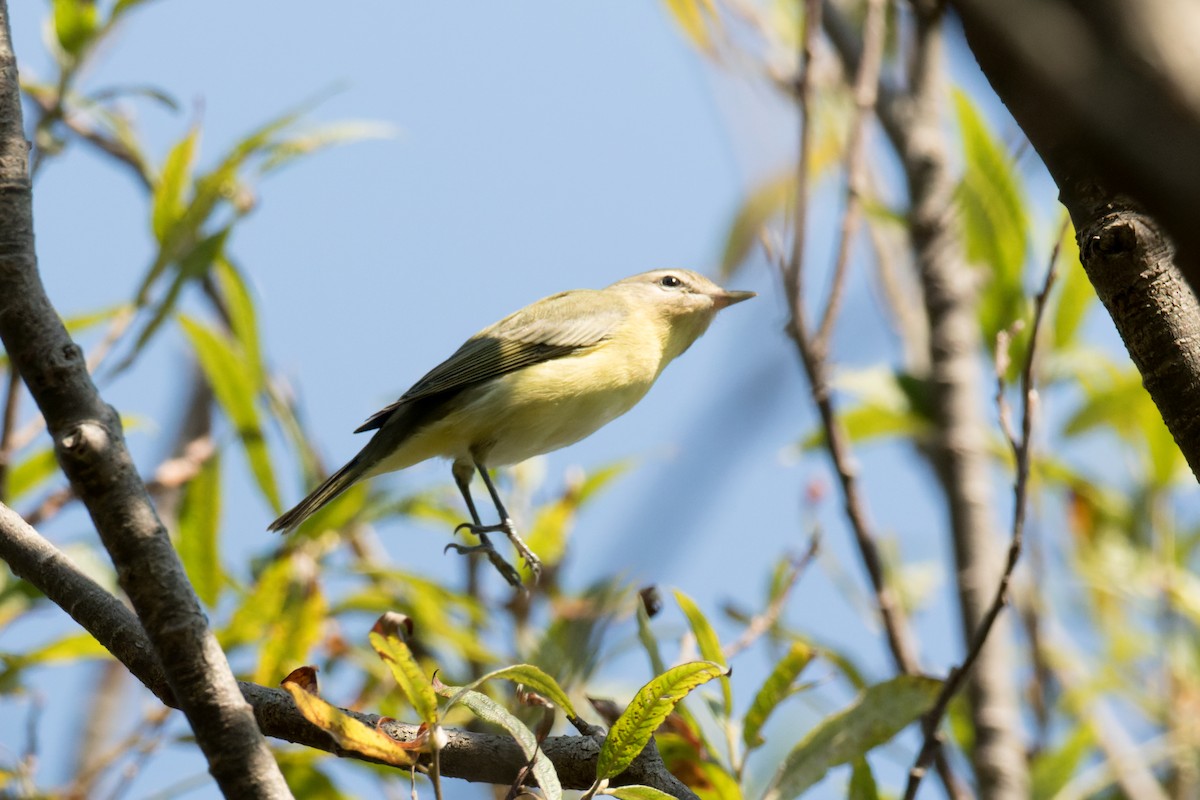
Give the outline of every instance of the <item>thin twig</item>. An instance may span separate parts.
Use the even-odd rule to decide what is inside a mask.
[[[724,648],[724,656],[727,661],[731,660],[758,640],[776,624],[794,588],[820,550],[820,534],[819,530],[813,534],[804,553],[793,561],[791,574],[780,591],[763,612],[751,618],[741,636]]]
[[[1014,482],[1014,510],[1011,536],[1004,571],[998,583],[992,604],[976,629],[963,664],[951,670],[932,709],[923,720],[924,741],[909,775],[904,800],[913,800],[928,765],[940,749],[938,729],[952,699],[961,688],[985,645],[993,626],[1009,600],[1008,594],[1012,576],[1021,554],[1028,497],[1028,483],[1033,422],[1037,409],[1037,393],[1034,384],[1034,372],[1039,334],[1050,291],[1055,280],[1062,234],[1056,239],[1042,288],[1035,300],[1034,316],[1021,376],[1022,420],[1019,436],[1013,427],[1010,407],[1005,396],[1006,378],[1008,363],[1006,341],[997,347],[996,370],[997,385],[996,398],[1001,426],[1014,455],[1016,474]]]
[[[41,111],[36,127],[40,129],[59,121],[81,139],[129,168],[146,190],[152,188],[152,177],[149,166],[135,153],[119,140],[105,135],[98,130],[85,124],[78,115],[67,110],[65,106],[64,88],[53,93],[53,99],[44,92],[27,91],[24,93]],[[40,148],[35,157],[35,163],[40,165],[42,156]]]
[[[782,266],[784,287],[792,318],[792,327],[807,337],[807,326],[803,303],[802,269],[807,217],[808,179],[811,155],[811,98],[814,48],[820,24],[821,5],[819,0],[804,0],[805,10],[800,23],[803,28],[802,44],[795,97],[800,119],[793,218],[791,258]]]
[[[826,354],[833,327],[843,299],[852,246],[861,220],[863,194],[866,188],[866,126],[874,111],[878,96],[879,78],[884,47],[885,19],[883,0],[868,0],[863,37],[863,58],[859,61],[854,90],[855,108],[847,146],[846,163],[847,182],[845,207],[842,218],[840,240],[829,294],[813,344],[819,353]]]
[[[815,38],[821,26],[821,0],[805,0],[805,23],[800,77],[795,97],[800,116],[800,137],[794,210],[793,243],[790,260],[780,266],[791,317],[787,330],[796,344],[810,384],[810,391],[819,414],[827,448],[840,482],[846,514],[850,522],[864,566],[867,570],[889,646],[897,667],[904,673],[913,674],[920,671],[911,634],[893,592],[887,585],[884,566],[875,535],[868,521],[848,443],[833,406],[824,356],[816,349],[806,321],[802,290],[803,243],[806,217],[810,138],[809,105],[811,86],[811,64]]]

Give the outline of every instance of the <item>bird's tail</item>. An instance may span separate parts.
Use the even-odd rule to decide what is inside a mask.
[[[366,470],[361,453],[339,469],[290,510],[286,512],[268,526],[268,530],[288,533],[300,526],[303,522],[361,478]]]

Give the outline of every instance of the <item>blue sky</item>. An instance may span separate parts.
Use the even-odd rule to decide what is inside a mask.
[[[266,350],[294,386],[319,447],[332,465],[348,459],[365,441],[350,432],[480,328],[541,296],[568,288],[598,287],[645,269],[676,266],[714,273],[730,218],[750,186],[790,160],[793,124],[766,90],[718,74],[689,48],[658,3],[254,3],[161,0],[136,11],[97,61],[86,86],[152,84],[171,92],[184,107],[178,114],[140,103],[136,114],[155,160],[197,119],[203,124],[202,165],[263,121],[333,86],[342,87],[312,113],[312,121],[372,120],[395,126],[396,137],[350,145],[311,158],[258,186],[260,205],[232,240],[232,252],[253,281]],[[796,357],[782,331],[786,316],[773,274],[757,259],[730,286],[756,290],[761,298],[726,311],[637,408],[587,440],[544,460],[547,492],[560,488],[565,470],[635,458],[636,466],[581,515],[567,577],[577,587],[617,570],[640,582],[683,588],[714,617],[726,599],[751,607],[760,601],[771,566],[784,551],[801,551],[814,518],[802,505],[805,488],[813,479],[828,481],[824,458],[792,456],[792,444],[814,424]],[[34,189],[40,266],[53,302],[68,315],[129,297],[153,250],[141,189],[102,159],[77,147],[45,169]],[[927,561],[944,555],[943,524],[924,468],[902,449],[883,447],[860,454],[876,520],[910,560]],[[187,355],[181,338],[174,331],[160,338],[136,372],[105,389],[106,397],[125,413],[156,421],[130,435],[136,458],[148,470],[162,456],[181,397],[169,377]],[[838,581],[815,569],[805,577],[788,614],[792,624],[830,642],[855,649],[879,679],[889,672],[881,640],[847,601]],[[839,326],[838,357],[859,366],[897,356],[860,269]],[[230,561],[267,547],[270,512],[250,491],[234,487],[224,510]],[[408,568],[446,575],[448,531],[415,526],[383,531]],[[41,40],[47,3],[11,2],[16,50],[26,79],[49,72]],[[927,667],[944,670],[956,653],[957,617],[940,603],[921,620]],[[825,530],[826,558],[857,582],[860,571],[831,494],[815,516]],[[832,201],[813,208],[811,258],[829,262],[838,210]],[[198,764],[174,755],[137,782],[132,796],[145,796]],[[449,483],[446,465],[431,463],[386,479],[401,487]],[[647,676],[629,668],[606,673],[600,692],[629,693]],[[46,697],[48,736],[69,720],[68,694]],[[750,657],[736,687],[743,705],[757,687],[764,661]],[[63,542],[91,535],[83,515],[73,513],[52,531]],[[20,714],[0,714],[0,747],[20,748]],[[771,737],[778,746],[797,740],[813,715],[802,713]],[[284,482],[286,499],[296,501],[304,489],[293,478]],[[62,777],[63,762],[46,758],[46,776]],[[58,671],[49,680],[78,684],[78,672]]]

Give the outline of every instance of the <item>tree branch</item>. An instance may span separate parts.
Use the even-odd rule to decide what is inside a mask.
[[[160,663],[137,618],[125,605],[84,574],[70,559],[39,534],[7,506],[0,504],[0,558],[69,614],[167,706],[179,707]],[[442,776],[498,784],[511,784],[529,760],[509,736],[449,730],[449,743],[441,752]],[[284,690],[239,681],[239,691],[252,708],[259,729],[269,736],[351,758],[366,760],[355,753],[337,748],[328,734],[305,719]],[[556,768],[564,788],[585,789],[594,782],[599,743],[586,735],[548,737],[541,746]],[[614,785],[647,784],[680,798],[695,798],[691,791],[668,772],[652,746],[614,781]],[[419,726],[385,722],[388,733],[402,740],[415,739]],[[374,728],[379,716],[346,711]]]
[[[949,168],[949,150],[941,116],[944,89],[942,13],[939,3],[915,2],[915,39],[908,93],[903,96],[895,146],[907,173],[910,199],[909,221],[918,272],[929,325],[929,381],[935,424],[930,456],[948,507],[964,647],[968,650],[984,619],[1001,572],[990,490],[990,466],[983,401],[975,278],[963,255],[954,208],[955,179]],[[996,631],[977,656],[967,689],[975,740],[971,756],[981,797],[1018,799],[1028,797],[1028,768],[1020,735],[1019,698],[1009,655],[1011,632],[1006,620],[1000,620]]]
[[[89,376],[81,349],[69,338],[39,279],[33,240],[32,196],[28,166],[28,144],[23,130],[15,55],[11,48],[7,4],[0,2],[0,338],[46,419],[60,464],[86,506],[116,567],[117,574],[157,652],[171,655],[165,660],[167,678],[222,791],[229,797],[290,797],[290,793],[221,652],[128,454],[117,412],[103,402]]]
[[[967,39],[983,71],[1062,187],[1055,165],[1073,162],[1097,183],[1131,195],[1159,221],[1181,248],[1180,268],[1195,291],[1200,291],[1200,227],[1195,224],[1195,209],[1200,207],[1200,96],[1195,79],[1200,63],[1194,44],[1200,37],[1200,5],[1172,0],[1007,0],[950,0],[962,19]]]
[[[1037,394],[1034,385],[1034,373],[1039,335],[1050,291],[1055,279],[1063,230],[1056,239],[1042,289],[1036,297],[1034,319],[1021,375],[1022,423],[1019,436],[1012,428],[1010,408],[1005,397],[1005,377],[1009,367],[1007,338],[997,346],[996,371],[996,400],[1002,429],[1013,453],[1016,472],[1014,483],[1014,508],[1011,536],[1004,569],[995,591],[992,602],[974,633],[966,655],[960,667],[952,670],[932,709],[923,720],[924,740],[921,750],[910,772],[905,792],[905,800],[913,800],[925,771],[940,747],[937,731],[953,697],[957,694],[978,659],[999,616],[1009,602],[1009,588],[1012,576],[1022,551],[1027,504],[1033,424],[1037,405]]]
[[[974,0],[955,0],[969,44],[982,70],[1051,173],[1075,225],[1083,266],[1142,376],[1146,388],[1194,474],[1200,480],[1200,419],[1191,400],[1200,394],[1200,312],[1194,287],[1200,286],[1200,226],[1195,225],[1194,210],[1200,206],[1200,122],[1183,127],[1174,94],[1195,86],[1193,70],[1184,86],[1128,68],[1133,32],[1101,28],[1109,1],[1098,2],[1092,16],[1065,11],[1062,0],[1033,3],[1019,0],[999,15]],[[1200,26],[1194,5],[1177,3],[1179,20],[1164,14],[1161,25],[1176,22],[1183,27],[1169,32],[1174,42],[1193,42],[1200,33],[1186,34],[1189,25]],[[1028,37],[1047,35],[1054,30],[1072,47],[1059,44],[1038,52],[1028,52]],[[1062,58],[1082,50],[1090,59],[1058,74],[1052,69]],[[1115,19],[1162,5],[1156,0],[1125,5]],[[1163,53],[1144,53],[1139,67],[1148,69]],[[1137,193],[1137,201],[1114,189],[1122,185]],[[1176,255],[1164,227],[1182,247]]]

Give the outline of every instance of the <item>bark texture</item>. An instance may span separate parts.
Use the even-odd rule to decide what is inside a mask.
[[[136,616],[118,599],[104,590],[8,507],[0,503],[0,558],[8,563],[17,575],[27,580],[66,611],[166,705],[178,707],[162,665]],[[450,730],[448,743],[441,755],[442,776],[478,782],[511,784],[527,762],[523,753],[510,736]],[[328,734],[305,720],[285,691],[242,681],[237,688],[252,708],[257,725],[268,736],[357,759],[356,754],[338,749]],[[558,736],[545,739],[543,750],[555,766],[564,788],[585,789],[594,781],[599,742],[586,736]],[[694,800],[694,795],[667,771],[655,749],[650,747],[613,781],[614,785],[640,784],[652,786],[684,800]],[[400,739],[413,739],[419,726],[387,722],[388,732]],[[375,726],[379,716],[350,712],[368,725]]]
[[[1178,264],[1195,292],[1200,285],[1200,229],[1194,218],[1200,203],[1200,51],[1194,44],[1200,39],[1200,5],[1190,0],[1018,0],[950,0],[963,20],[969,43],[990,81],[1048,165],[1047,148],[1073,151],[1087,167],[1096,183],[1136,198],[1178,245],[1182,257]],[[1014,105],[1040,109],[1036,116],[1018,114]]]
[[[117,412],[103,402],[89,376],[81,348],[72,342],[48,299],[38,275],[33,235],[32,196],[28,167],[28,146],[23,129],[15,56],[12,50],[6,3],[0,0],[0,338],[45,418],[60,463],[76,494],[83,500],[155,651],[168,657],[162,660],[172,692],[188,719],[214,778],[227,798],[290,798],[288,789],[221,652],[125,446]],[[80,600],[64,597],[69,614]]]
[[[969,646],[992,601],[1004,566],[991,497],[987,433],[991,419],[985,415],[975,274],[966,262],[955,218],[953,197],[956,181],[949,168],[949,149],[942,123],[940,100],[946,96],[942,55],[942,15],[936,7],[918,8],[910,92],[901,104],[898,149],[908,177],[911,204],[909,220],[929,327],[929,380],[936,424],[930,455],[948,505],[964,644]],[[999,618],[980,653],[966,687],[974,730],[974,746],[971,755],[980,797],[1017,800],[1028,796],[1029,778],[1024,745],[1020,735],[1019,698],[1012,663],[1012,629],[1007,617]]]
[[[940,2],[913,2],[916,28],[908,88],[886,84],[880,87],[877,108],[880,124],[904,166],[909,185],[911,230],[917,270],[929,326],[928,374],[937,428],[930,455],[948,506],[964,645],[968,646],[989,606],[1004,566],[992,504],[986,434],[990,424],[983,395],[975,279],[963,253],[953,209],[954,177],[949,168],[949,146],[942,128],[941,100],[946,96],[942,48],[942,12]],[[1019,697],[1011,659],[1012,629],[1006,617],[1000,617],[976,662],[967,691],[976,744],[971,756],[981,797],[1015,799],[1028,797],[1029,776],[1019,717]],[[825,31],[848,71],[853,71],[861,55],[861,44],[850,22],[830,0],[824,2]]]
[[[1111,30],[1090,16],[1068,15],[1054,21],[1068,36],[1110,48],[1094,54],[1083,74],[1072,76],[1071,88],[1105,114],[1109,125],[1134,125],[1138,136],[1119,142],[1096,141],[1097,132],[1072,119],[1062,99],[1062,77],[1047,81],[1045,71],[1059,59],[1058,51],[1014,57],[1014,50],[1024,42],[1021,31],[971,0],[953,0],[961,14],[968,42],[984,73],[1050,171],[1077,231],[1083,266],[1142,376],[1143,382],[1193,472],[1200,479],[1200,419],[1194,404],[1200,390],[1200,314],[1194,289],[1200,282],[1200,229],[1194,219],[1200,198],[1175,206],[1169,182],[1137,183],[1137,199],[1112,187],[1129,185],[1123,170],[1113,173],[1126,150],[1140,141],[1139,159],[1151,161],[1154,169],[1175,178],[1190,175],[1192,157],[1200,167],[1200,137],[1200,120],[1177,141],[1180,106],[1191,107],[1184,96],[1198,91],[1193,72],[1185,85],[1175,85],[1178,96],[1173,99],[1147,88],[1138,103],[1154,100],[1153,108],[1136,107],[1137,116],[1120,117],[1119,110],[1133,100],[1127,81],[1136,78],[1134,66],[1170,57],[1135,46],[1128,31]],[[1193,45],[1197,37],[1188,35],[1200,6],[1147,0],[1143,13],[1157,9],[1154,28],[1179,26],[1169,32],[1175,41]],[[1108,83],[1107,73],[1123,66],[1130,68],[1128,78]],[[1166,230],[1188,249],[1175,253]],[[1034,16],[1065,4],[1054,0]],[[1176,220],[1182,213],[1188,222],[1181,233]],[[1190,192],[1200,192],[1200,182],[1189,183]],[[1157,122],[1165,114],[1173,123]],[[1097,149],[1105,142],[1111,150]]]

